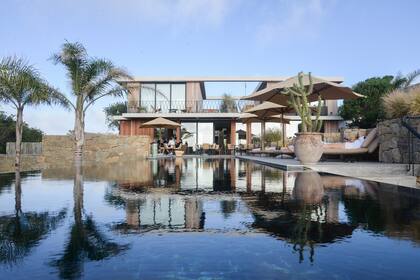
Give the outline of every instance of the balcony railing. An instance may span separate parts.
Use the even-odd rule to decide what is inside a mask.
[[[143,101],[140,103],[140,107],[134,106],[129,106],[128,111],[132,113],[134,112],[147,113],[239,113],[253,106],[254,106],[255,102],[246,100],[237,100],[227,101],[220,99],[210,99],[208,100],[180,101]]]
[[[234,100],[227,102],[221,99],[210,99],[206,100],[184,101],[142,101],[139,108],[137,104],[128,106],[128,112],[133,113],[241,113],[250,108],[256,105],[255,101],[247,100]],[[321,116],[328,116],[328,106],[321,106]],[[294,112],[287,114],[290,115],[298,115]]]

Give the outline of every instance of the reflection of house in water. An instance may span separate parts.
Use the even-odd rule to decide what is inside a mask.
[[[176,230],[184,229],[191,230],[199,230],[204,228],[205,214],[203,210],[202,202],[199,198],[191,196],[185,196],[163,193],[137,193],[126,191],[114,186],[111,190],[112,194],[108,196],[118,197],[121,205],[125,207],[126,215],[125,221],[116,225],[115,228],[126,232],[134,231],[145,232],[152,230],[165,229]],[[108,199],[109,202],[118,199]]]

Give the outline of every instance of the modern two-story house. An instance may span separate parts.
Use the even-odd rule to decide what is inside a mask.
[[[174,137],[178,141],[188,142],[189,146],[196,145],[218,143],[237,144],[238,137],[237,133],[238,127],[242,127],[239,117],[242,112],[256,103],[252,101],[242,100],[240,95],[227,96],[209,96],[206,91],[206,84],[211,83],[243,82],[257,84],[255,91],[263,89],[268,85],[282,81],[289,77],[153,77],[149,78],[139,77],[132,80],[119,81],[129,91],[127,103],[128,104],[127,113],[115,117],[120,123],[119,135],[149,135],[152,139],[157,135],[154,128],[143,128],[141,124],[157,117],[163,117],[180,123],[181,127],[174,131],[165,131],[165,137]],[[338,131],[338,125],[342,119],[337,114],[337,101],[326,101],[323,107],[322,116],[325,132],[333,132]],[[300,120],[295,114],[287,116],[292,122]],[[343,79],[323,77],[334,82],[342,83]],[[248,131],[247,135],[251,135],[251,123],[242,129]],[[249,136],[245,141],[250,142]]]

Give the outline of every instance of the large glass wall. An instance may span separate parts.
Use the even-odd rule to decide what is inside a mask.
[[[197,123],[181,123],[181,135],[183,144],[188,144],[188,147],[195,147],[197,139]]]
[[[165,113],[169,112],[170,108],[170,102],[171,98],[170,93],[171,95],[170,88],[170,84],[156,84],[156,111]]]
[[[183,135],[183,141],[184,145],[187,141],[189,147],[194,147],[197,145],[210,144],[214,144],[214,127],[213,123],[209,123],[183,122],[181,125],[181,133],[190,135],[187,138]]]
[[[185,104],[186,88],[185,84],[171,84],[171,109],[178,110],[184,110],[185,108]]]
[[[177,112],[185,110],[186,92],[186,83],[145,83],[141,84],[140,99],[140,106],[149,112]]]
[[[155,84],[142,84],[141,89],[140,107],[147,111],[147,112],[151,112],[154,111],[155,105]]]
[[[198,123],[197,136],[197,143],[198,145],[207,144],[212,144],[214,141],[214,132],[213,123]]]

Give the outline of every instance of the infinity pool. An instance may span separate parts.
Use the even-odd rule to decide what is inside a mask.
[[[400,187],[355,179],[309,172],[294,173],[235,159],[218,160],[191,158],[142,161],[108,166],[86,167],[82,170],[68,169],[50,169],[39,172],[0,175],[0,279],[74,279],[78,278],[97,279],[420,279],[420,190]]]

